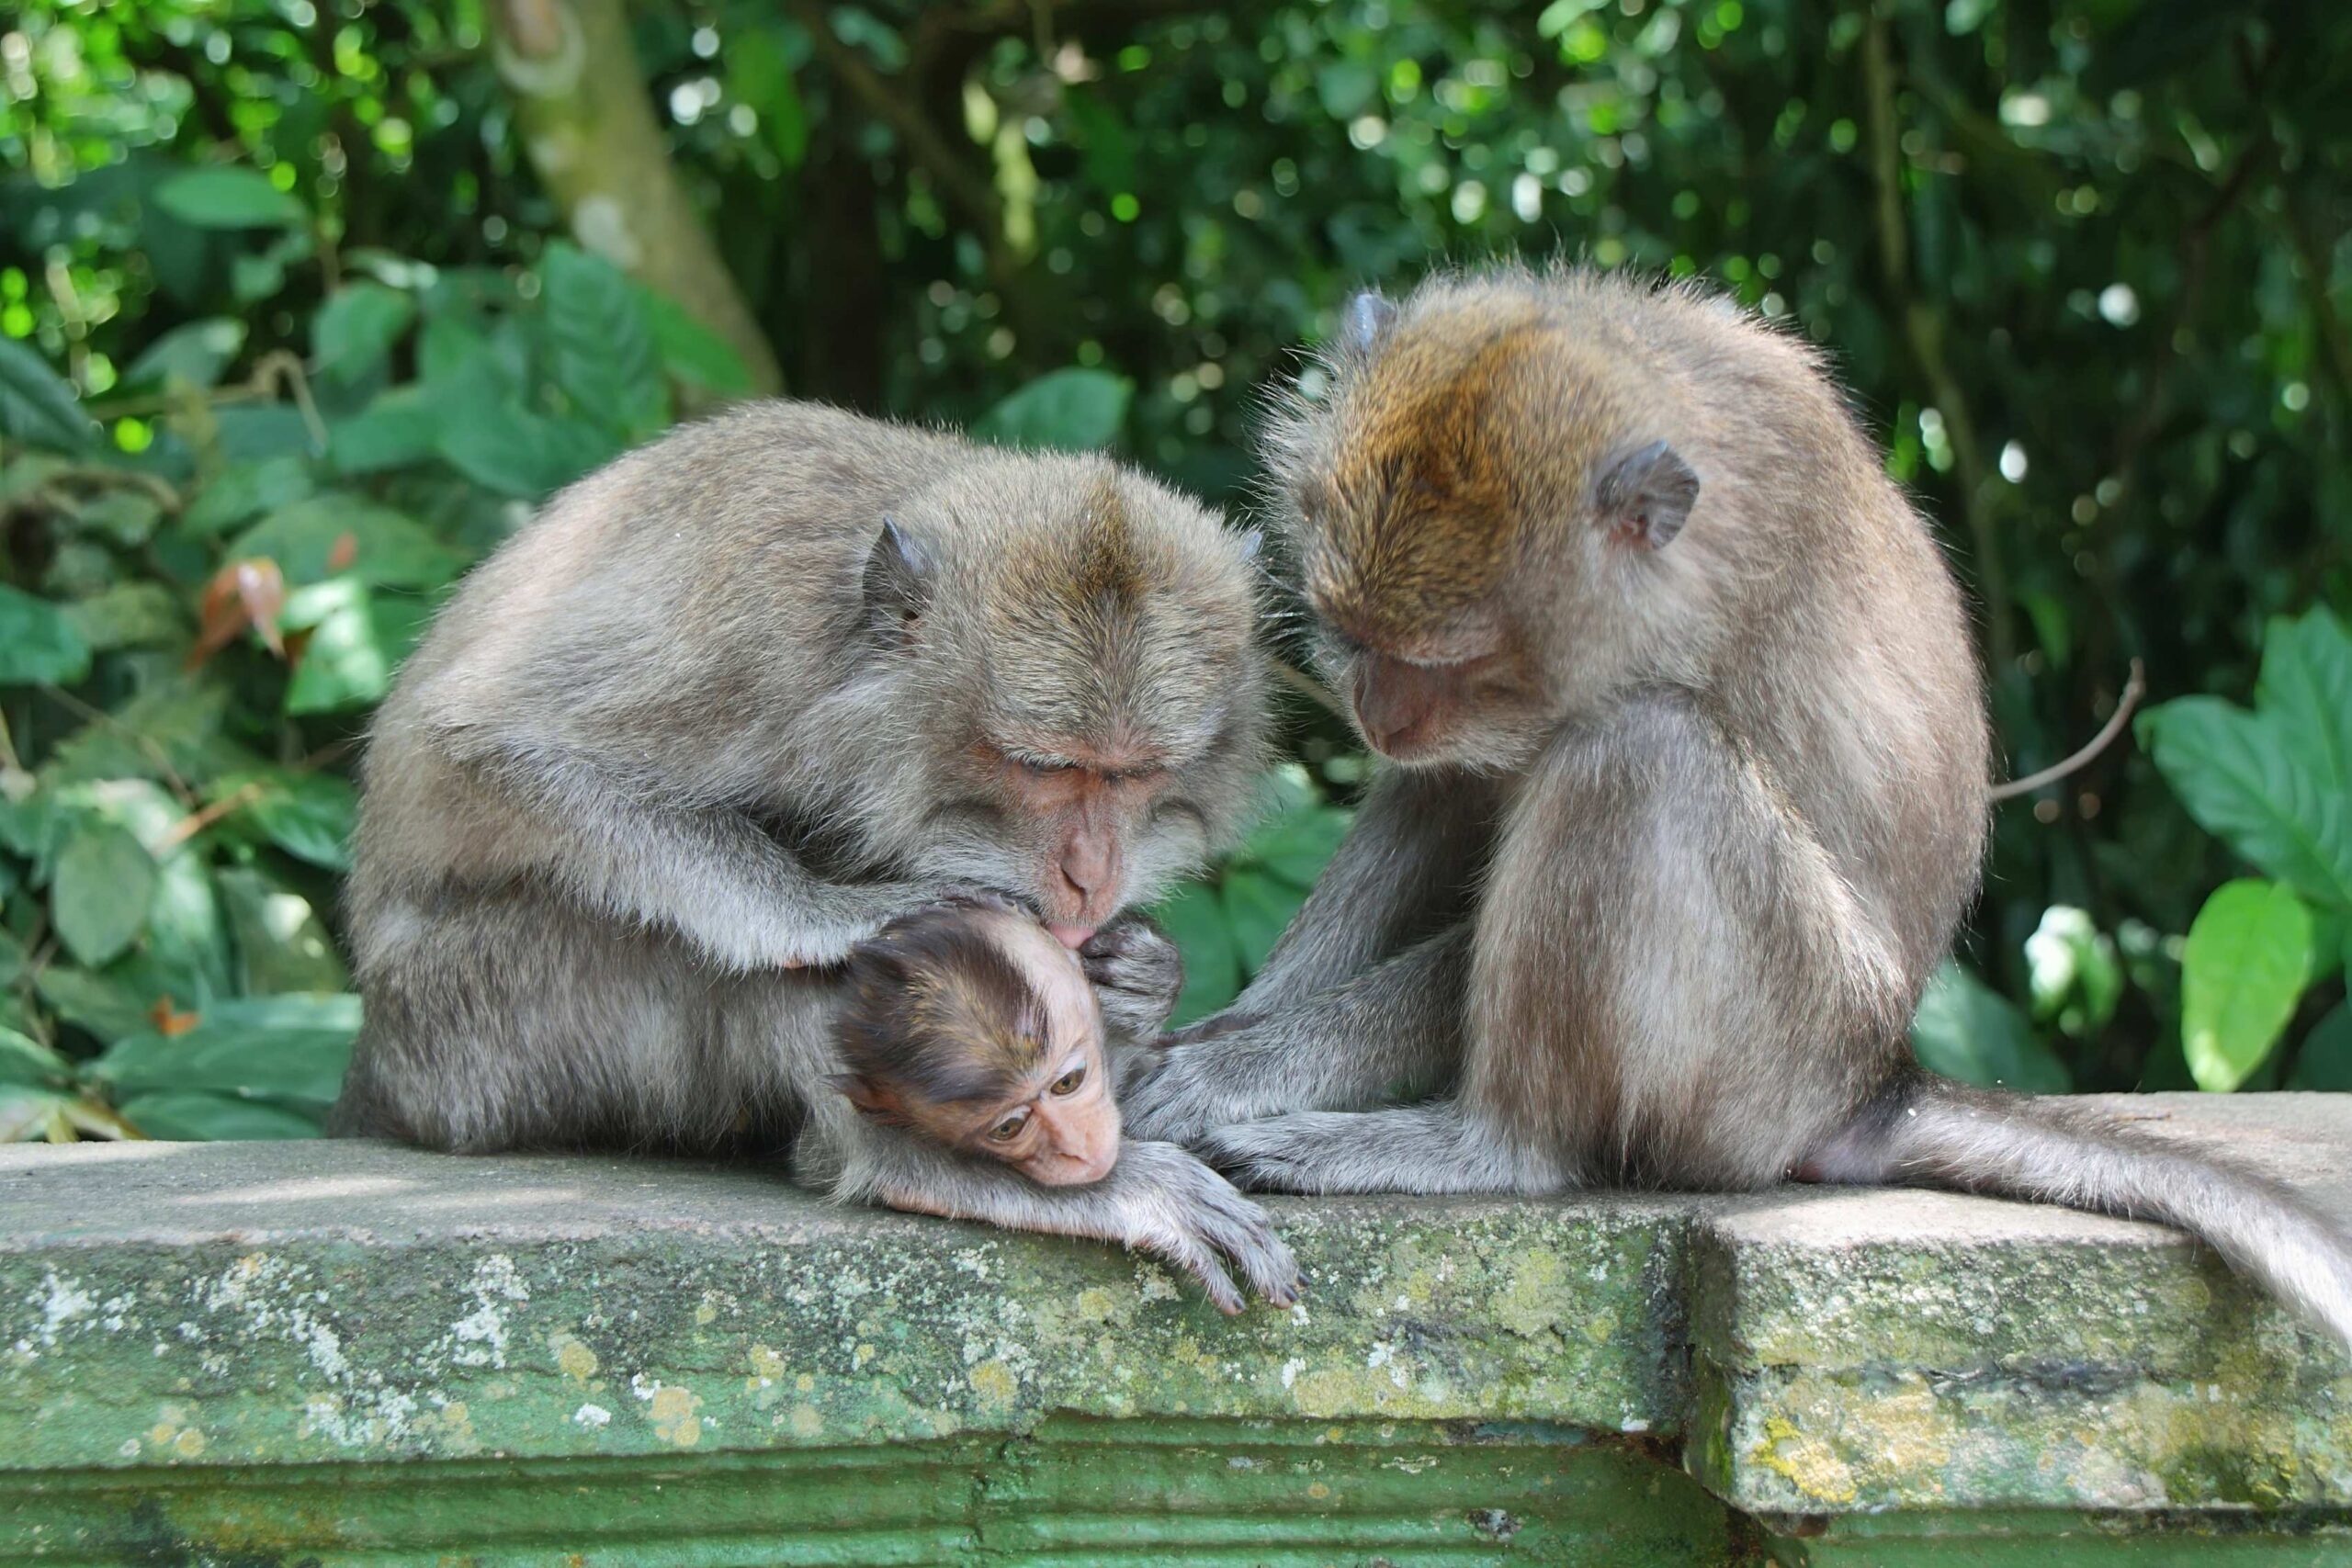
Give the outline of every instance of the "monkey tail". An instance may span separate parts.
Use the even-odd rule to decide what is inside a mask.
[[[2267,1179],[2168,1144],[2103,1113],[2050,1098],[1977,1089],[1923,1074],[1905,1080],[1870,1106],[1804,1166],[1802,1175],[1822,1181],[1931,1186],[2023,1199],[2169,1224],[2199,1236],[2233,1266],[2352,1348],[2352,1235],[2298,1197]]]

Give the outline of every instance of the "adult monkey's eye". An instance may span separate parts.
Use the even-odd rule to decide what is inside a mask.
[[[1073,1068],[1053,1082],[1050,1092],[1057,1096],[1067,1096],[1076,1091],[1083,1083],[1087,1075],[1087,1068],[1083,1065]]]
[[[1024,756],[1018,759],[1023,769],[1035,774],[1045,775],[1057,774],[1070,771],[1074,764],[1064,761]]]

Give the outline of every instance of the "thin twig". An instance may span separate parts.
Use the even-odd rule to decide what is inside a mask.
[[[2135,658],[2132,662],[2129,678],[2113,715],[2092,739],[2064,761],[2028,775],[1990,788],[1989,798],[1996,803],[2025,795],[2065,778],[2088,764],[2118,738],[2146,692],[2143,662]]]
[[[1279,682],[1307,697],[1330,713],[1343,719],[1351,717],[1347,708],[1329,688],[1312,675],[1283,660],[1270,654],[1266,656],[1267,665]]]
[[[260,799],[268,792],[267,781],[255,780],[215,802],[191,812],[167,829],[148,846],[152,856],[159,859],[206,829]]]

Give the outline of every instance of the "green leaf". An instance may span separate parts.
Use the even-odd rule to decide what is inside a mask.
[[[2352,999],[2338,1003],[2314,1025],[2298,1053],[2293,1069],[2283,1088],[2298,1090],[2352,1091]]]
[[[259,172],[243,167],[223,166],[196,169],[171,176],[153,188],[153,198],[164,210],[189,225],[208,229],[291,228],[309,224],[309,214],[298,198],[278,189]]]
[[[136,389],[157,384],[181,383],[202,390],[216,387],[226,369],[242,351],[247,337],[246,324],[233,318],[215,317],[187,322],[158,336],[132,363],[120,378],[119,389]]]
[[[545,418],[511,406],[500,405],[479,411],[464,419],[446,419],[438,445],[439,454],[466,478],[500,493],[536,502],[603,464],[618,451],[610,438],[582,422]]]
[[[288,995],[222,1002],[204,1010],[195,1028],[174,1037],[151,1030],[117,1041],[92,1065],[92,1076],[112,1087],[119,1105],[130,1096],[163,1090],[187,1089],[297,1101],[322,1107],[332,1103],[339,1089],[361,1018],[358,997]]]
[[[2277,721],[2280,738],[2314,779],[2341,801],[2352,794],[2352,639],[2342,622],[2324,609],[2315,607],[2300,619],[2273,618],[2267,627],[2256,694],[2257,708]]]
[[[727,341],[665,296],[639,287],[639,296],[647,310],[653,339],[666,371],[676,378],[723,398],[747,397],[755,389],[751,373],[741,355]]]
[[[227,554],[233,558],[267,558],[277,562],[288,586],[315,584],[346,573],[379,587],[429,589],[445,586],[463,571],[467,559],[408,515],[374,502],[345,493],[312,496],[275,511],[231,543]]]
[[[289,629],[310,628],[311,633],[285,695],[286,712],[295,715],[336,712],[369,706],[387,694],[393,674],[421,637],[434,609],[427,600],[375,592],[356,578],[347,577],[319,584],[290,598],[283,622]]]
[[[123,1118],[147,1138],[168,1141],[253,1141],[313,1139],[322,1135],[321,1117],[282,1105],[221,1094],[181,1090],[136,1095],[124,1101],[120,1108]]]
[[[348,988],[348,976],[334,942],[309,900],[255,870],[231,867],[215,874],[237,959],[239,989],[251,996],[292,991],[342,991]]]
[[[2352,908],[2352,805],[2307,762],[2312,741],[2290,739],[2271,714],[2247,713],[2214,697],[2181,698],[2147,712],[2139,722],[2156,765],[2193,818],[2256,866],[2325,906]]]
[[[98,535],[110,544],[129,550],[145,543],[153,535],[162,516],[161,503],[153,496],[139,491],[118,488],[81,506],[74,523],[82,532]]]
[[[91,649],[69,615],[58,605],[0,584],[0,685],[21,684],[72,685],[89,673]]]
[[[1278,879],[1303,892],[1311,889],[1349,830],[1351,818],[1347,811],[1320,805],[1283,814],[1251,835],[1239,856]]]
[[[1177,944],[1183,959],[1184,983],[1169,1022],[1178,1027],[1227,1007],[1238,993],[1243,980],[1239,953],[1233,940],[1232,930],[1215,887],[1194,881],[1152,908],[1151,917]]]
[[[633,443],[661,429],[669,420],[668,389],[640,295],[616,267],[602,257],[564,243],[550,243],[541,265],[547,327],[554,346],[554,379],[582,414],[622,444]]]
[[[1089,450],[1108,445],[1123,427],[1134,384],[1125,378],[1100,369],[1069,368],[1049,373],[1014,392],[983,415],[972,427],[973,435],[984,440],[1019,446]]]
[[[763,136],[787,170],[797,169],[805,156],[808,132],[807,113],[785,52],[773,28],[754,26],[731,32],[725,60],[729,96],[756,111]]]
[[[51,914],[60,940],[78,962],[96,968],[125,952],[146,925],[158,878],[156,864],[137,837],[120,826],[97,820],[77,828],[61,850],[52,880]]]
[[[2312,919],[2292,888],[2280,883],[2244,879],[2226,884],[2209,897],[2192,924],[2183,954],[2182,1043],[2188,1065],[2200,1089],[2224,1093],[2243,1084],[2267,1059],[2295,1010],[2311,969]]]
[[[54,1050],[13,1029],[0,1028],[0,1085],[64,1088],[73,1082],[73,1065]]]
[[[102,1041],[111,1041],[149,1028],[148,1009],[155,998],[119,976],[101,974],[54,963],[40,971],[34,984],[40,999],[61,1019]]]
[[[358,415],[329,423],[328,458],[334,469],[346,476],[372,474],[419,464],[435,455],[444,423],[444,414],[429,389],[419,384],[394,388],[377,396]]]
[[[1920,1004],[1911,1030],[1915,1056],[1932,1072],[1982,1087],[2002,1087],[2034,1093],[2064,1093],[2072,1086],[2065,1066],[2038,1039],[2021,1010],[1957,964],[1948,961],[1937,973]]]
[[[209,792],[216,800],[238,798],[257,791],[236,815],[288,854],[329,871],[350,870],[349,840],[356,825],[357,795],[348,781],[325,773],[274,770],[263,775],[223,777]]]
[[[299,456],[280,456],[231,465],[192,499],[182,517],[182,527],[193,535],[211,536],[313,494],[316,488],[308,461]]]
[[[29,445],[79,452],[95,445],[97,429],[83,411],[74,388],[58,376],[29,345],[0,333],[0,431]]]
[[[125,582],[91,597],[62,605],[62,612],[75,631],[91,649],[102,651],[131,647],[175,646],[186,638],[187,622],[176,599],[168,589],[153,581]]]
[[[1227,869],[1220,882],[1222,902],[1246,974],[1256,974],[1305,899],[1302,888],[1250,869],[1238,866]]]
[[[375,282],[362,281],[346,285],[331,297],[312,319],[312,342],[319,375],[349,386],[383,367],[391,350],[416,317],[416,305],[413,296]]]

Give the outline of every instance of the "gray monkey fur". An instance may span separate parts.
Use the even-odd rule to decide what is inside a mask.
[[[1433,279],[1396,308],[1357,306],[1326,363],[1330,396],[1283,409],[1268,441],[1275,491],[1317,612],[1378,615],[1386,603],[1462,604],[1518,628],[1542,703],[1469,718],[1445,755],[1384,773],[1315,895],[1231,1013],[1173,1038],[1129,1084],[1128,1128],[1192,1145],[1248,1186],[1302,1191],[1548,1192],[1593,1182],[1745,1189],[1784,1179],[1928,1184],[2063,1203],[2179,1224],[2346,1342],[2352,1342],[2352,1249],[2338,1225],[2255,1174],[2185,1154],[2085,1108],[1950,1083],[1912,1065],[1906,1026],[1977,886],[1985,834],[1990,748],[1962,601],[1932,540],[1808,349],[1717,299],[1588,272],[1505,270]],[[1475,496],[1483,464],[1501,470],[1513,525],[1499,543],[1438,509],[1414,536],[1393,525],[1412,498],[1393,476],[1436,468]],[[1600,522],[1618,452],[1655,467],[1660,441],[1684,464],[1664,489],[1668,526],[1645,548],[1612,548]],[[1363,649],[1326,629],[1325,669],[1345,693]],[[1497,570],[1460,593],[1445,565],[1492,548]],[[1372,1107],[1450,1087],[1447,1096],[1390,1110]]]
[[[1145,901],[1240,831],[1261,761],[1264,706],[1250,547],[1196,503],[1102,458],[1011,453],[809,405],[769,401],[681,429],[571,486],[468,579],[401,673],[371,736],[347,912],[367,1018],[334,1126],[464,1152],[590,1145],[687,1151],[790,1148],[797,1175],[838,1196],[1128,1243],[1192,1269],[1227,1311],[1241,1305],[1227,1261],[1261,1293],[1287,1300],[1295,1269],[1260,1210],[1175,1146],[1129,1141],[1113,1175],[1091,1187],[1046,1190],[995,1162],[969,1161],[863,1119],[831,1088],[836,962],[890,917],[962,887],[985,885],[1050,905],[1058,889],[1047,828],[1008,807],[973,748],[1002,729],[1160,745],[1171,759],[1166,789],[1125,828],[1120,905]],[[1173,992],[1144,976],[1107,1010],[1114,1025],[1158,1027]],[[1098,981],[1118,981],[1118,952],[1090,961]]]

